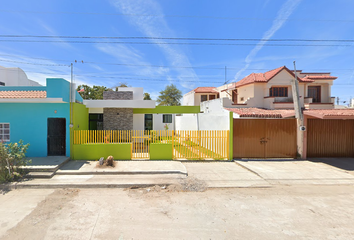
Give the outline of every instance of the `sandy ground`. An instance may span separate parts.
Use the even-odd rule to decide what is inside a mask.
[[[269,188],[235,188],[213,189],[206,190],[202,182],[190,182],[182,186],[125,189],[99,189],[15,190],[0,195],[0,238],[12,240],[21,239],[203,239],[345,239],[354,239],[354,186],[350,185],[326,186],[281,186]]]

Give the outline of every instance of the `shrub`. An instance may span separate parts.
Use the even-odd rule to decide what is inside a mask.
[[[25,154],[29,146],[29,144],[24,145],[22,139],[17,143],[10,143],[6,144],[0,141],[0,183],[4,182],[13,181],[19,179],[24,174],[24,170],[21,166],[25,166],[30,162],[25,158]]]

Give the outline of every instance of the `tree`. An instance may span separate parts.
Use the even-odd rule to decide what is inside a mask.
[[[160,96],[158,97],[157,102],[159,106],[180,106],[180,100],[182,97],[182,92],[173,84],[166,86],[165,90],[164,90],[160,92]]]
[[[151,100],[151,97],[149,93],[144,93],[144,97],[143,100]]]
[[[23,166],[26,166],[31,161],[26,159],[25,154],[29,146],[29,144],[24,145],[22,139],[17,143],[10,143],[6,144],[0,141],[0,183],[16,180],[22,177],[25,172]]]
[[[120,85],[115,86],[111,88],[112,90],[117,91],[118,91],[118,88],[121,87],[130,87],[126,84],[128,83],[122,82],[124,83],[120,83]]]
[[[103,99],[103,92],[106,91],[111,91],[113,90],[104,86],[95,86],[95,85],[91,88],[90,86],[86,85],[80,85],[77,87],[77,91],[79,91],[82,89],[84,89],[84,91],[79,92],[79,93],[83,99],[87,100],[96,99]]]

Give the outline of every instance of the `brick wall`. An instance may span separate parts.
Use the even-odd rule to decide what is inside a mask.
[[[104,91],[103,94],[103,100],[133,100],[133,92],[131,91],[122,92],[110,91]]]
[[[103,124],[104,130],[133,130],[133,109],[131,108],[104,108],[103,111]]]

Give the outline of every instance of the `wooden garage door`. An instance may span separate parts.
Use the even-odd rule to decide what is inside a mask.
[[[296,119],[234,119],[233,140],[233,158],[296,158]]]
[[[354,120],[350,120],[308,119],[307,129],[307,157],[354,157]]]

